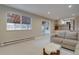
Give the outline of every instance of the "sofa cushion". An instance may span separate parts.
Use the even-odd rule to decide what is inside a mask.
[[[64,38],[65,31],[55,31],[54,34],[54,36],[56,36]]]
[[[74,32],[67,31],[65,35],[65,39],[70,39],[77,40],[77,34],[78,33]]]
[[[56,43],[61,44],[64,39],[62,38],[57,37],[53,37],[52,40],[52,42]]]
[[[75,50],[75,47],[73,46],[68,45],[64,44],[63,43],[62,47],[65,48],[72,50]]]
[[[67,45],[76,46],[77,41],[75,40],[74,40],[67,39],[63,40],[62,46],[63,44]]]
[[[79,31],[78,33],[78,42],[79,40]]]

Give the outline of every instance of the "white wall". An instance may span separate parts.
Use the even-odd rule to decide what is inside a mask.
[[[37,36],[42,34],[41,27],[43,19],[42,17],[33,15],[34,14],[30,14],[26,12],[22,11],[12,8],[1,5],[0,6],[0,42],[11,41],[12,40],[23,39],[33,36]],[[6,28],[6,19],[7,21],[6,16],[7,11],[8,12],[14,12],[20,15],[23,15],[32,17],[32,30],[21,30],[11,31],[7,31]]]

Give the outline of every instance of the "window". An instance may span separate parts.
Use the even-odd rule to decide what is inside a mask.
[[[7,30],[31,30],[32,28],[32,21],[31,17],[23,16],[18,15],[13,13],[8,13],[7,16]]]

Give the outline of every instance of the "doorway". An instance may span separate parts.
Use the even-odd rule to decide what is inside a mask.
[[[44,21],[42,21],[42,33],[45,34],[50,34],[50,21],[46,20]]]

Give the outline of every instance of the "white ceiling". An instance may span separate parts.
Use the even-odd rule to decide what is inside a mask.
[[[54,19],[61,18],[59,19],[67,18],[72,16],[72,14],[79,15],[79,5],[77,4],[72,4],[72,8],[68,8],[68,4],[7,4],[7,6],[8,6],[19,9],[25,11],[33,13],[39,15],[52,19]],[[50,13],[51,14],[48,14],[48,10]]]

